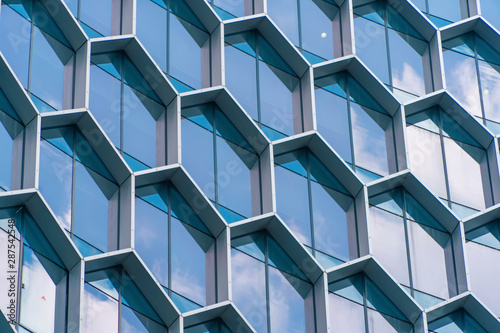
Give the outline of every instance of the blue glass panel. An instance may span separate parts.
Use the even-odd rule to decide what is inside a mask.
[[[263,232],[256,232],[258,233],[253,233],[249,235],[236,238],[232,240],[232,246],[244,253],[250,256],[263,262],[265,261],[265,240],[266,234]]]
[[[407,321],[406,317],[399,310],[387,297],[370,279],[365,277],[366,289],[366,296],[367,306],[375,310],[397,318],[402,320]]]
[[[115,181],[111,174],[90,145],[86,140],[81,132],[77,129],[75,129],[75,145],[74,149],[77,161],[79,161],[94,171],[105,177],[110,181],[115,182]]]
[[[181,312],[186,312],[198,309],[203,307],[199,305],[176,293],[171,291],[170,296],[171,298],[174,303]]]
[[[434,296],[415,290],[413,290],[413,297],[418,304],[425,309],[429,308],[440,303],[444,301],[443,299]]]
[[[427,130],[436,134],[440,134],[440,130],[439,119],[441,111],[437,108],[432,108],[407,116],[406,120],[407,124],[414,125]]]
[[[275,158],[275,163],[297,174],[307,178],[308,176],[306,161],[306,156],[307,150],[303,149],[299,149],[301,150],[296,150],[289,153],[277,155]]]
[[[221,319],[215,319],[210,321],[206,322],[193,326],[184,329],[184,333],[230,333],[232,332],[225,324]]]
[[[71,236],[70,234],[70,238],[71,237],[73,242],[83,257],[86,257],[96,255],[103,253],[103,252],[77,236],[73,235]]]
[[[72,158],[62,152],[51,144],[43,139],[40,144],[40,180],[39,188],[41,193],[47,202],[62,226],[69,230],[71,225],[71,215],[73,162]]]
[[[207,294],[207,290],[215,286],[206,286],[206,272],[209,267],[209,263],[213,262],[213,258],[210,260],[209,254],[206,254],[214,242],[213,238],[187,225],[182,223],[176,219],[172,218],[171,225],[171,249],[172,253],[171,258],[171,289],[177,293],[201,305],[206,305]],[[211,253],[213,254],[213,248]]]
[[[166,327],[151,319],[145,316],[138,311],[132,309],[126,306],[121,306],[121,332],[130,332],[157,333],[167,333],[168,331]],[[128,287],[123,289],[127,290]]]
[[[309,160],[310,176],[312,180],[329,187],[334,190],[339,191],[347,195],[351,195],[350,194],[334,175],[331,174],[331,173],[313,153],[309,152],[308,156]]]
[[[448,20],[454,22],[458,21],[467,16],[467,14],[463,15],[461,9],[462,3],[464,3],[464,7],[467,7],[466,3],[459,0],[429,0],[429,13]],[[464,8],[464,12],[467,13],[467,8]]]
[[[327,76],[315,80],[315,85],[323,89],[341,97],[347,98],[347,92],[346,75],[343,73],[339,73]]]
[[[265,136],[266,135],[269,139],[269,140],[273,141],[285,138],[287,137],[286,135],[268,127],[263,124],[260,124],[261,129]]]
[[[31,21],[31,17],[33,13],[33,1],[31,0],[23,0],[19,1],[13,0],[4,0],[3,2],[2,0],[2,5],[6,4],[7,5],[15,11],[26,19],[30,21]]]
[[[14,72],[19,79],[24,88],[28,89],[28,72],[30,49],[30,44],[31,24],[8,6],[1,6],[0,35],[0,49]]]
[[[222,20],[227,20],[231,19],[236,18],[236,16],[214,5],[212,5],[213,8],[216,13],[221,19]],[[214,4],[216,2],[219,2],[219,0],[214,0]],[[243,1],[238,1],[241,2]]]
[[[119,80],[123,79],[122,78],[122,61],[123,57],[121,52],[109,52],[107,53],[99,53],[91,55],[91,63],[97,66]]]
[[[498,95],[500,92],[500,87],[498,86],[498,82],[500,79],[500,66],[494,63],[486,62],[480,60],[478,63],[482,97],[484,110],[485,118],[498,122],[500,121],[500,113],[498,110],[498,106],[500,102],[500,99]],[[500,59],[500,54],[496,56]]]
[[[372,97],[360,83],[349,74],[347,74],[347,83],[349,90],[349,96],[350,100],[364,106],[379,112],[383,114],[389,115],[389,113]]]
[[[14,145],[14,141],[22,143],[23,139],[23,128],[21,124],[15,121],[4,113],[0,111],[0,142],[2,143],[0,146],[0,158],[4,161],[0,165],[0,186],[3,190],[7,190],[11,189],[12,167],[17,166],[20,160],[16,160],[13,164],[14,152],[15,150]]]
[[[213,0],[213,2],[214,8],[219,15],[220,15],[220,10],[217,10],[217,7],[223,8],[224,12],[230,13],[231,16],[227,15],[227,14],[220,17],[223,19],[231,19],[236,17],[240,17],[245,15],[245,1],[243,0],[235,0],[231,1],[225,0]]]
[[[141,199],[136,197],[135,202],[135,247],[138,253],[153,274],[162,285],[168,286],[168,238],[168,217],[166,213],[160,210]]]
[[[216,107],[212,104],[204,104],[182,109],[182,116],[197,124],[207,130],[213,133],[214,120],[213,111],[213,107]],[[224,117],[221,114],[220,117]],[[196,127],[192,127],[193,129]]]
[[[407,218],[432,228],[443,231],[444,232],[448,232],[434,217],[411,196],[408,192],[404,191],[405,199],[406,216]]]
[[[118,332],[119,316],[118,304],[116,300],[109,297],[91,285],[84,283],[84,292],[82,308],[82,330],[89,332],[97,332],[104,329],[108,332]]]
[[[330,284],[329,284],[328,288],[329,292],[334,293],[338,295],[346,298],[363,306],[363,293],[364,295],[363,277],[360,275],[356,275]]]
[[[499,225],[498,221],[495,221],[470,231],[466,233],[466,239],[495,249],[500,250],[500,232]]]
[[[500,18],[496,13],[500,12],[500,2],[499,2],[495,0],[481,0],[481,15],[485,18],[497,28],[497,29],[500,28]]]
[[[151,167],[141,162],[136,159],[125,153],[123,153],[122,156],[126,162],[132,170],[134,172],[150,169]]]
[[[474,46],[475,35],[472,33],[468,33],[442,42],[443,50],[452,50],[465,55],[469,56],[473,58],[475,57]]]
[[[151,319],[155,320],[156,322],[161,323],[161,319],[146,299],[134,282],[126,272],[122,272],[122,278],[121,282],[122,286],[122,303],[130,307],[134,310],[137,311]],[[122,306],[122,310],[124,309]]]
[[[85,274],[85,281],[102,292],[118,301],[119,298],[119,292],[120,288],[119,284],[120,278],[120,274],[119,269],[114,268],[91,272]]]
[[[113,4],[113,0],[86,0],[80,2],[80,19],[85,23],[104,36],[109,36],[113,33],[118,35],[119,31],[112,31]]]
[[[29,214],[24,214],[24,222],[23,239],[24,243],[38,253],[42,255],[53,262],[64,268],[63,264],[59,257],[49,243],[44,235],[35,222]]]
[[[123,68],[124,82],[131,87],[139,91],[145,95],[159,103],[161,103],[160,99],[142,75],[137,68],[126,55],[122,53],[123,60],[122,62]],[[126,96],[123,97],[126,99]],[[125,103],[127,102],[125,99]]]
[[[48,112],[56,111],[56,109],[55,109],[43,101],[38,98],[34,95],[33,94],[29,94],[30,97],[37,110],[41,113]]]
[[[288,273],[305,281],[308,281],[307,277],[304,275],[300,269],[295,263],[281,247],[270,235],[267,236],[268,248],[268,255],[269,265],[270,265],[280,270]]]
[[[258,52],[259,59],[263,61],[271,66],[279,69],[291,75],[296,75],[294,71],[290,67],[281,57],[278,53],[260,33],[256,33],[257,43],[259,49]]]
[[[49,34],[60,42],[64,44],[68,47],[72,47],[68,41],[65,37],[63,33],[56,24],[44,6],[41,1],[32,1],[33,10],[31,16],[33,21],[37,27],[41,29],[45,32]]]
[[[20,123],[21,123],[21,121],[15,110],[13,108],[8,99],[3,92],[1,88],[0,91],[0,111],[8,115]],[[5,115],[1,113],[0,112],[0,117],[3,121]]]
[[[385,25],[384,13],[385,3],[381,1],[372,1],[374,2],[364,5],[354,6],[354,15],[359,16],[381,25]]]
[[[185,21],[190,23],[203,30],[206,30],[201,22],[187,4],[184,0],[170,0],[169,2],[170,10],[171,12]]]
[[[247,218],[248,217],[246,217],[235,212],[225,207],[220,204],[217,204],[217,209],[221,215],[227,223],[232,223],[240,221]],[[214,201],[212,203],[215,205]]]
[[[379,208],[387,211],[399,216],[403,217],[403,209],[402,211],[403,206],[401,192],[398,188],[398,190],[394,190],[382,193],[372,197],[370,197],[370,204]]]
[[[172,216],[189,225],[209,235],[212,235],[207,228],[200,219],[195,213],[191,207],[175,188],[171,187],[170,192],[170,199],[172,212]]]
[[[167,205],[168,201],[167,192],[167,188],[166,184],[157,184],[159,185],[154,185],[136,188],[136,195],[145,201],[149,203],[155,207],[161,210],[168,215],[168,207]]]
[[[223,113],[217,108],[215,111],[217,136],[218,135],[231,142],[234,144],[239,146],[253,153],[255,152],[251,146],[241,134]]]
[[[390,5],[386,4],[388,26],[392,29],[404,34],[412,36],[419,39],[424,40],[424,39],[416,29],[411,25],[400,15],[398,10]]]
[[[453,333],[466,332],[464,323],[462,318],[462,314],[463,310],[462,311],[458,310],[446,316],[430,322],[428,326],[431,331],[438,333]]]
[[[281,30],[290,40],[293,44],[299,46],[299,32],[298,11],[298,7],[296,1],[278,0],[271,0],[267,2],[267,13],[276,24]]]

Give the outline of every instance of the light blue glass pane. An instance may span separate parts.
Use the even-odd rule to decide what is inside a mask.
[[[500,88],[498,84],[500,77],[500,66],[495,64],[482,61],[478,61],[479,69],[479,74],[480,78],[485,118],[498,122],[500,121],[500,111],[498,110],[498,106],[500,102],[500,97],[497,95],[500,94]],[[500,54],[496,56],[500,59]]]
[[[122,272],[122,278],[121,282],[122,286],[122,303],[136,311],[137,311],[151,319],[155,320],[157,323],[161,323],[161,319],[152,307],[138,288],[134,282],[126,272]],[[122,306],[122,310],[124,309]]]
[[[187,4],[184,0],[170,0],[169,3],[170,8],[170,12],[171,12],[185,21],[190,23],[201,29],[206,31],[204,26]],[[157,1],[159,0],[154,0]]]
[[[299,49],[302,54],[310,64],[317,64],[326,61],[326,59],[324,59],[313,54],[304,50]]]
[[[167,205],[168,201],[167,192],[167,184],[158,184],[154,185],[136,188],[136,196],[140,198],[149,203],[155,207],[161,210],[166,214],[168,214],[168,209]]]
[[[123,79],[122,78],[122,68],[123,52],[109,52],[107,53],[98,53],[91,56],[91,63],[99,67],[105,71],[119,80]]]
[[[41,113],[48,112],[56,111],[56,109],[55,109],[43,101],[38,98],[34,95],[33,94],[29,94],[30,97],[37,110]]]
[[[419,39],[424,40],[424,39],[416,29],[405,20],[400,14],[400,8],[397,9],[388,4],[386,5],[387,15],[387,19],[389,28],[393,29],[401,33],[412,36]]]
[[[216,13],[221,19],[222,20],[227,20],[232,19],[238,17],[234,15],[223,9],[216,6],[215,3],[218,3],[223,1],[214,0],[214,5],[212,5],[213,8]],[[243,1],[241,0],[237,2],[243,3]],[[235,12],[234,10],[233,12]]]
[[[0,115],[0,142],[2,143],[0,146],[0,157],[2,161],[0,165],[0,186],[5,190],[9,190],[11,187],[12,159],[13,159],[13,148],[14,138],[12,138],[9,132],[5,127],[4,122],[9,125],[13,123],[18,124],[17,122],[12,121],[10,117],[6,116],[3,112]]]
[[[268,127],[263,124],[260,124],[260,127],[263,133],[272,141],[279,140],[287,137],[288,136]]]
[[[5,114],[8,115],[20,123],[21,123],[21,121],[15,110],[13,108],[8,99],[3,92],[1,88],[0,90],[0,111],[3,111],[4,114],[0,113],[0,120],[4,121],[2,120],[5,118]]]
[[[363,281],[363,275],[356,275],[330,284],[329,284],[328,288],[330,292],[346,298],[363,306],[363,296],[364,292]]]
[[[37,252],[53,262],[57,264],[63,268],[64,266],[62,262],[59,257],[49,243],[44,235],[30,215],[26,213],[24,216],[24,222],[23,239],[24,243]]]
[[[220,204],[217,204],[217,209],[221,215],[227,223],[232,223],[240,221],[247,218],[248,217],[246,217],[235,212],[225,207]],[[214,201],[212,203],[215,205]]]
[[[256,33],[257,39],[257,44],[259,49],[258,52],[259,60],[260,60],[271,66],[279,69],[291,75],[296,75],[294,71],[290,67],[281,57],[278,53],[271,45],[260,33]]]
[[[403,206],[401,192],[398,188],[397,190],[388,191],[372,197],[370,197],[370,205],[372,205],[401,217],[403,217],[403,209],[402,211]]]
[[[366,333],[365,324],[364,306],[363,306],[335,294],[329,292],[328,299],[330,307],[329,311],[330,317],[330,325],[334,332]]]
[[[426,11],[426,0],[412,0],[411,2],[420,10],[425,13]]]
[[[31,66],[31,74],[30,91],[55,109],[61,110],[63,106],[63,89],[72,91],[73,82],[64,78],[71,75],[64,74],[68,71],[73,71],[73,58],[74,52],[48,35],[35,28],[33,32],[33,54]],[[52,79],[47,80],[48,76]]]
[[[360,16],[366,19],[384,26],[385,18],[385,3],[381,1],[375,1],[365,5],[356,6],[353,8],[355,16]]]
[[[71,225],[71,217],[72,187],[73,163],[72,158],[62,152],[43,139],[40,144],[40,180],[39,188],[41,193],[47,202],[62,226],[69,230]]]
[[[350,129],[347,108],[347,101],[343,98],[337,96],[322,89],[315,89],[316,105],[317,127],[320,133],[338,154],[347,162],[352,163],[351,150]]]
[[[234,96],[244,109],[254,120],[258,119],[257,104],[256,62],[254,58],[231,46],[227,46],[225,49],[225,57],[226,69],[225,73],[226,77],[226,85],[230,93],[234,95]]]
[[[349,242],[356,244],[355,239],[350,239],[347,228],[348,221],[346,214],[353,204],[353,199],[314,182],[311,182],[312,209],[313,215],[315,248],[343,261],[347,261],[350,259],[349,250],[350,249]]]
[[[266,289],[265,264],[237,250],[232,249],[231,254],[232,291],[233,295],[233,301],[238,308],[257,332],[267,333]]]
[[[306,302],[304,300],[308,295],[312,288],[310,284],[273,268],[269,268],[269,311],[271,332],[306,332]],[[309,297],[312,299],[312,295]],[[307,318],[312,320],[312,318]]]
[[[240,17],[245,15],[245,1],[243,0],[213,0],[213,5],[221,8],[235,17]],[[225,19],[229,19],[229,17],[227,18],[222,18]],[[253,6],[253,0],[252,2],[252,8]],[[252,11],[253,13],[253,8]]]
[[[362,182],[367,183],[374,181],[383,177],[381,176],[356,166],[355,168],[355,172]],[[352,169],[352,164],[351,167]]]
[[[121,332],[133,332],[156,333],[167,333],[168,329],[157,322],[143,315],[139,312],[133,310],[126,306],[121,306]],[[125,291],[128,288],[124,288]]]
[[[475,47],[474,45],[477,38],[474,33],[468,33],[442,42],[443,49],[444,51],[451,50],[469,56],[473,58],[475,57],[475,50],[474,52]]]
[[[119,297],[119,289],[120,273],[117,268],[108,269],[86,273],[85,277],[85,281],[102,292],[113,298],[118,301]]]
[[[213,104],[204,104],[182,109],[182,116],[197,124],[207,130],[213,133],[214,119],[214,115],[213,108],[217,107]],[[221,114],[220,117],[224,117]]]
[[[216,138],[217,160],[217,174],[218,196],[218,202],[245,217],[251,217],[253,211],[252,207],[260,207],[260,194],[256,200],[252,198],[252,193],[260,193],[259,181],[260,177],[259,164],[258,165],[259,158],[254,154],[227,141],[219,137]]]
[[[209,85],[208,79],[210,70],[209,67],[209,46],[210,36],[205,32],[199,29],[174,15],[170,16],[170,39],[169,43],[170,63],[169,74],[186,84],[195,89],[199,89],[203,86]]]
[[[332,22],[338,14],[339,10],[336,6],[326,1],[300,0],[301,20],[302,48],[311,52],[325,59],[329,60],[335,58],[334,47],[334,42],[339,43],[340,41],[340,31],[334,29],[334,25]]]
[[[429,17],[430,21],[436,25],[436,27],[441,28],[449,24],[454,23],[447,20],[442,19],[431,15]]]
[[[210,321],[206,322],[193,326],[184,329],[184,333],[230,333],[232,332],[225,324],[221,319],[215,319]]]
[[[80,162],[114,183],[116,183],[113,177],[99,157],[90,145],[83,136],[83,135],[79,130],[75,128],[75,145],[74,149],[76,157],[76,160]]]
[[[179,295],[174,292],[171,292],[170,296],[172,300],[176,306],[182,313],[198,309],[203,307]]]
[[[452,314],[440,318],[428,324],[429,329],[437,333],[456,333],[465,332],[465,329],[461,313],[461,310],[453,312]]]
[[[257,38],[257,34],[254,30],[249,32],[245,32],[237,34],[233,34],[225,36],[225,40],[226,46],[230,45],[251,56],[256,58],[257,46],[256,48]]]
[[[295,124],[301,124],[300,87],[298,78],[269,65],[259,62],[259,69],[260,95],[260,102],[261,122],[271,128],[287,135],[292,135],[299,130]]]
[[[395,159],[389,155],[391,150],[389,145],[393,146],[392,127],[392,119],[386,116],[372,110],[351,102],[351,113],[353,137],[354,155],[355,164],[367,169],[378,174],[385,175],[389,174],[389,164]]]
[[[442,111],[438,108],[431,108],[411,115],[406,118],[407,125],[409,124],[414,125],[427,130],[436,134],[440,134],[440,129],[439,120],[440,114]]]
[[[372,206],[369,211],[369,216],[370,244],[374,256],[389,273],[401,284],[409,285],[410,281],[410,275],[408,265],[408,261],[406,239],[405,227],[403,219],[396,215],[387,212]]]
[[[250,152],[255,153],[253,149],[247,141],[225,115],[217,108],[215,109],[216,125],[217,135],[218,135],[238,146],[242,147],[249,151],[244,154],[249,154]]]
[[[443,55],[447,85],[447,88],[451,94],[455,97],[468,112],[480,117],[482,116],[477,77],[475,61],[471,58],[452,51],[444,51]]]
[[[324,269],[328,269],[339,265],[345,263],[342,261],[337,259],[318,251],[314,251],[314,256],[318,261],[320,264]],[[309,252],[312,252],[312,250],[308,248]]]
[[[20,315],[19,319],[20,323],[36,332],[47,331],[54,331],[56,319],[56,303],[60,302],[64,308],[66,301],[66,278],[67,272],[46,259],[42,256],[38,255],[28,247],[24,246],[22,278],[22,289],[20,293]]]
[[[162,285],[168,286],[168,215],[162,211],[153,206],[141,199],[136,197],[135,202],[135,247],[137,252],[144,261],[148,268]]]
[[[487,333],[487,331],[471,316],[467,313],[466,312],[464,317],[465,321],[465,325],[466,331],[468,333]]]
[[[466,233],[466,239],[495,249],[500,250],[500,233],[498,220],[487,224],[483,226],[470,231]]]
[[[85,283],[84,288],[84,292],[82,308],[82,331],[91,332],[98,332],[104,329],[107,332],[118,332],[119,318],[119,310],[117,301],[104,294],[89,284]]]
[[[90,71],[91,82],[90,83],[90,95],[89,100],[90,106],[90,110],[104,131],[111,140],[115,146],[120,147],[120,130],[121,96],[121,82],[96,66],[91,66]]]
[[[163,72],[167,72],[167,11],[154,2],[149,0],[137,0],[136,18],[137,24],[136,26],[138,38]]]
[[[283,168],[277,165],[275,169],[276,195],[276,200],[277,212],[298,239],[305,244],[312,246],[310,218],[308,190],[307,179]]]
[[[8,6],[1,6],[0,35],[0,49],[14,72],[19,79],[24,88],[28,89],[28,71],[30,51],[31,24]]]
[[[267,4],[267,12],[270,17],[277,25],[281,30],[290,40],[294,45],[299,46],[299,31],[298,12],[298,7],[296,1],[278,0],[270,0]]]
[[[73,15],[73,16],[77,17],[78,11],[78,6],[79,0],[64,0],[64,1],[70,10]]]
[[[182,146],[182,163],[188,172],[193,178],[204,193],[210,199],[215,201],[215,178],[214,163],[215,157],[213,137],[212,133],[186,119],[182,119],[181,124]],[[204,168],[199,168],[201,162]]]
[[[413,327],[408,323],[401,320],[395,318],[389,315],[368,309],[367,312],[367,320],[370,333],[371,331],[375,332],[400,333],[413,333]]]
[[[478,210],[455,203],[451,203],[451,208],[453,211],[460,219],[464,219],[478,212]]]
[[[372,309],[400,319],[406,321],[408,320],[406,318],[399,310],[375,284],[369,279],[365,277],[366,289],[366,298],[367,306]]]
[[[250,256],[263,262],[265,261],[265,240],[266,234],[262,232],[258,232],[249,235],[236,238],[232,240],[232,246],[244,253]]]
[[[123,150],[140,161],[151,167],[156,166],[156,157],[157,149],[156,144],[157,130],[156,121],[163,112],[164,108],[153,100],[132,88],[124,85],[123,108]]]
[[[323,89],[341,97],[347,99],[347,92],[346,73],[338,73],[332,75],[326,76],[315,80],[315,85]]]
[[[467,8],[463,8],[463,12],[461,9],[462,3],[464,3],[463,7],[467,7],[464,1],[458,0],[429,0],[429,13],[431,14],[448,20],[454,22],[458,21],[468,16],[467,13],[468,12]]]
[[[104,36],[110,36],[112,33],[112,26],[113,4],[113,0],[86,0],[81,2],[80,7],[80,19],[85,23]],[[117,32],[113,32],[116,34]]]
[[[495,0],[481,0],[481,15],[485,18],[497,28],[497,29],[500,28],[500,18],[496,13],[500,12],[500,2],[499,2]]]
[[[132,170],[134,172],[150,169],[151,167],[141,162],[136,159],[125,153],[123,153],[122,156],[126,162]]]
[[[80,20],[80,24],[82,28],[89,38],[98,38],[103,37],[102,35],[88,26],[82,22]]]
[[[83,257],[86,257],[103,253],[104,252],[100,250],[93,246],[87,242],[74,235],[73,234],[72,238],[70,234],[71,239]]]
[[[295,263],[269,234],[267,237],[268,247],[268,255],[269,265],[274,267],[280,270],[288,273],[305,281],[308,281],[307,277],[303,273],[300,269]]]
[[[359,57],[374,73],[383,83],[389,84],[389,77],[386,44],[385,31],[384,26],[378,24],[364,18],[355,17],[354,21],[356,53]]]
[[[413,297],[418,304],[425,309],[429,308],[440,303],[444,301],[443,299],[424,293],[420,292],[416,290],[413,290],[413,294],[414,293]]]
[[[62,32],[52,18],[43,4],[39,1],[33,1],[33,6],[32,19],[36,26],[41,29],[45,32],[49,34],[60,42],[64,44],[68,47],[72,47]]]
[[[303,149],[299,149],[288,153],[277,155],[275,158],[275,163],[297,174],[307,178],[308,176],[306,161],[307,150]]]
[[[19,1],[13,0],[4,0],[3,2],[2,0],[2,5],[7,5],[15,11],[26,19],[26,20],[31,21],[31,17],[33,13],[33,1],[31,0],[23,0]]]
[[[172,214],[173,217],[177,218],[181,221],[209,235],[212,235],[207,228],[200,219],[195,213],[191,207],[197,207],[194,202],[188,203],[180,194],[174,187],[171,187],[170,195]]]
[[[436,219],[407,192],[404,192],[405,198],[406,217],[409,219],[432,228],[443,231],[444,232],[448,232]]]
[[[125,54],[123,54],[123,66],[124,82],[131,87],[139,91],[145,95],[159,103],[161,103],[161,101],[154,91],[150,86],[146,80],[142,75],[137,68]],[[125,102],[123,103],[127,103],[126,96],[124,96]]]
[[[431,65],[428,62],[428,43],[408,35],[402,34],[389,29],[388,34],[391,57],[392,86],[414,94],[421,96],[426,93],[425,85],[424,68]]]
[[[211,289],[216,286],[206,284],[206,269],[211,270],[208,265],[213,262],[213,249],[209,252],[214,242],[213,238],[173,218],[171,224],[171,244],[172,253],[171,260],[171,289],[177,293],[201,305],[206,305],[207,293],[207,289]]]
[[[314,154],[310,152],[308,155],[310,167],[309,165],[311,180],[315,181],[323,185],[330,187],[330,188],[343,193],[347,195],[351,195],[350,194],[334,175],[331,174],[331,173]]]
[[[108,202],[115,194],[118,188],[117,186],[98,174],[77,162],[75,173],[74,224],[74,233],[102,251],[113,250],[113,248],[108,248],[108,216],[117,216],[118,212],[117,205],[116,206]],[[119,200],[115,197],[114,200]]]
[[[364,106],[379,112],[383,114],[390,115],[366,90],[360,83],[349,74],[347,74],[347,83],[349,90],[349,96],[350,100]]]

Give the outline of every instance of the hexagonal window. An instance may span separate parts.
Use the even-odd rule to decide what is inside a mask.
[[[182,140],[182,161],[186,169],[228,222],[233,222],[261,214],[260,185],[260,157],[254,149],[247,141],[215,103],[210,103],[183,108],[181,124]],[[204,167],[200,168],[201,163]]]
[[[398,282],[402,284],[422,307],[427,308],[457,295],[457,287],[454,254],[457,250],[457,244],[453,241],[452,236],[412,195],[402,188],[398,188],[371,197],[368,224],[371,249],[375,258],[379,261]]]
[[[390,5],[388,1],[373,1],[366,4],[355,5],[358,2],[363,3],[367,1],[354,1],[354,25],[356,49],[356,54],[375,74],[400,100],[404,101],[418,97],[434,90],[431,69],[429,42],[412,26],[401,16],[398,10]]]
[[[369,277],[361,273],[352,276],[329,284],[328,289],[329,291],[328,298],[330,306],[330,326],[334,332],[401,332],[413,332],[413,326],[405,315],[398,308],[379,288]]]
[[[447,86],[448,91],[453,94],[467,111],[477,117],[489,128],[495,133],[500,133],[500,114],[498,110],[498,106],[500,102],[500,87],[497,82],[500,80],[500,52],[496,49],[488,44],[485,40],[475,33],[471,32],[445,41],[443,41],[443,57]]]
[[[232,290],[234,303],[247,319],[257,332],[315,332],[314,295],[314,286],[299,268],[266,230],[239,237],[232,240],[231,258]]]
[[[303,131],[301,97],[302,82],[299,77],[264,37],[257,31],[252,31],[228,35],[225,39],[226,86],[250,116],[271,140],[280,139]]]
[[[1,8],[0,33],[0,48],[15,73],[23,86],[28,92],[32,100],[41,112],[73,108],[73,99],[75,52],[68,40],[56,24],[41,1],[3,1]]]
[[[118,248],[117,239],[119,200],[119,187],[115,179],[77,127],[73,126],[63,126],[65,127],[51,128],[42,130],[40,146],[40,182],[39,189],[59,221],[83,255],[91,255],[114,250]]]
[[[86,273],[82,306],[82,330],[86,332],[97,332],[101,331],[110,332],[152,332],[165,333],[168,331],[165,324],[134,282],[130,275],[122,267],[115,267]]]
[[[442,199],[455,212],[460,216],[464,217],[493,205],[492,191],[489,172],[490,168],[486,149],[448,114],[439,105],[407,116],[407,134],[410,166],[412,170],[434,194]]]
[[[182,0],[159,1],[145,0],[137,0],[137,36],[146,48],[163,72],[165,72],[176,89],[181,92],[210,86],[210,44],[211,38],[210,34],[188,5]]]
[[[136,67],[124,52],[94,54],[91,59],[90,78],[90,110],[105,132],[134,172],[157,166],[157,157],[166,155],[165,139],[166,108],[156,93],[147,82]]]
[[[347,72],[341,72],[335,74],[315,79],[315,90],[317,129],[326,140],[334,149],[352,168],[363,180],[373,180],[397,171],[394,128],[392,116]]]
[[[278,214],[289,227],[296,236],[319,261],[326,267],[331,267],[358,257],[356,222],[356,211],[354,199],[341,183],[330,172],[310,150],[305,148],[275,156],[276,205]]]
[[[334,1],[316,0],[295,0],[292,2],[285,0],[269,0],[267,3],[267,12],[270,17],[291,41],[311,63],[316,63],[336,58],[342,55],[341,16],[339,7]],[[287,8],[286,12],[283,8]]]
[[[177,306],[183,312],[206,306],[215,300],[215,238],[171,182],[165,182],[136,188],[135,207],[135,248],[153,274]]]
[[[53,332],[66,330],[67,325],[66,320],[68,309],[68,271],[58,255],[52,247],[35,221],[24,207],[13,207],[0,210],[0,243],[4,246],[5,258],[1,263],[2,275],[0,286],[6,291],[0,298],[0,309],[10,321],[16,322],[15,329],[26,331],[37,332],[48,331]],[[14,312],[11,311],[11,300],[15,300]]]
[[[468,0],[413,0],[412,2],[438,27],[442,27],[469,17],[469,11]],[[481,5],[482,3],[484,0],[481,0]]]

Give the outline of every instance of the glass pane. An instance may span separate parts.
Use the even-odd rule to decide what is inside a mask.
[[[294,45],[299,46],[299,28],[298,15],[297,11],[298,7],[296,1],[280,0],[271,0],[267,2],[267,13],[276,24],[281,30],[290,40]],[[286,11],[282,10],[286,7]]]
[[[482,61],[478,61],[483,102],[484,106],[484,112],[487,119],[493,120],[500,123],[500,113],[499,109],[500,105],[500,72],[500,66],[495,64]]]
[[[444,19],[454,22],[461,20],[463,18],[467,17],[467,15],[462,15],[461,8],[461,4],[465,1],[457,0],[429,0],[429,13]],[[465,8],[465,13],[467,13],[467,9]],[[466,7],[466,5],[463,6]]]
[[[397,333],[413,333],[413,327],[408,323],[402,321],[390,316],[368,308],[367,313],[367,319],[369,330],[369,332],[381,332],[388,333],[392,332]]]
[[[86,283],[84,284],[84,293],[82,311],[82,330],[85,332],[118,332],[118,325],[119,321],[118,314],[118,302],[115,300],[109,297],[94,287]]]
[[[333,293],[329,293],[328,296],[330,308],[330,325],[334,332],[342,332],[365,333],[364,309],[363,306]]]
[[[135,202],[135,248],[150,270],[162,285],[169,286],[168,279],[168,215],[144,200],[136,197]]]
[[[137,12],[136,24],[137,36],[141,42],[158,65],[162,71],[167,72],[167,11],[153,1],[149,0],[138,0],[136,12]]]
[[[369,221],[370,243],[374,256],[388,271],[398,282],[405,285],[409,285],[408,257],[407,257],[404,222],[402,218],[374,207],[371,207],[369,213]]]
[[[499,2],[495,0],[481,0],[481,15],[494,25],[497,29],[500,27],[500,18],[497,14],[500,10],[500,2]]]
[[[231,249],[231,256],[232,290],[233,296],[233,300],[235,304],[256,331],[266,333],[267,331],[266,291],[265,272],[265,264],[235,249]]]
[[[120,16],[121,8],[112,8],[117,6],[113,6],[113,0],[86,0],[80,2],[80,19],[85,23],[104,36],[109,36],[113,33],[115,34],[119,34],[119,31],[112,31],[112,23],[113,17]]]
[[[167,328],[163,326],[151,319],[141,314],[140,312],[133,310],[126,306],[121,306],[121,332],[131,332],[156,333],[166,333],[168,332]]]

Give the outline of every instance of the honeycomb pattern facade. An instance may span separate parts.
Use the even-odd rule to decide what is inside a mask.
[[[496,0],[91,0],[3,0],[0,9],[0,243],[2,250],[0,282],[0,332],[415,332],[500,332],[500,288],[495,280],[500,268],[500,35]]]

